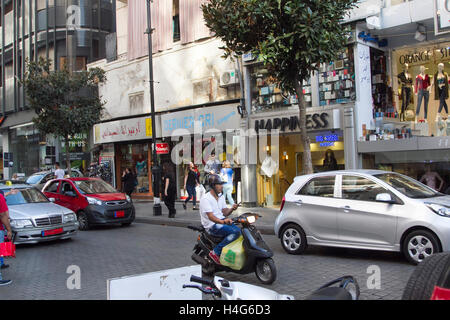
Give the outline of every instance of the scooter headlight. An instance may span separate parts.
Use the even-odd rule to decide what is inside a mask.
[[[257,218],[257,217],[253,215],[251,216],[247,216],[247,222],[251,224],[256,222]]]

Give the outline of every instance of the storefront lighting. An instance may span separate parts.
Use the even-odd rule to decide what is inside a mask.
[[[270,151],[270,147],[268,146],[266,146],[266,150],[267,152]]]

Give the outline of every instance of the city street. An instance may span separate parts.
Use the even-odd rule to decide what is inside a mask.
[[[0,288],[0,300],[15,299],[106,299],[107,295],[106,283],[107,279],[180,267],[194,264],[190,257],[197,234],[185,228],[153,225],[141,223],[136,223],[129,227],[106,227],[78,233],[75,239],[34,245],[26,245],[18,246],[16,259],[7,259],[10,268],[3,272],[5,278],[10,278],[14,281],[12,285]],[[302,299],[312,291],[329,281],[340,276],[349,274],[356,277],[361,287],[361,299],[400,299],[405,285],[414,268],[400,254],[392,253],[326,248],[310,248],[304,256],[294,256],[286,254],[281,247],[278,239],[270,234],[263,236],[275,253],[274,259],[278,270],[278,280],[270,288],[282,293],[294,295],[298,299]],[[70,265],[80,266],[81,272],[81,290],[68,290],[66,284],[69,275],[65,272]],[[369,277],[368,266],[377,265],[381,271],[381,289],[368,289],[366,284]],[[243,276],[231,274],[219,274],[230,280],[246,282],[259,285],[259,282],[254,274]]]

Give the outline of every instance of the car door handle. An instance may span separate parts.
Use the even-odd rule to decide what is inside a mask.
[[[295,204],[299,206],[303,205],[303,204],[302,200],[297,200],[296,199]]]
[[[344,206],[340,208],[344,210],[343,211],[347,213],[350,212],[351,209],[350,206]]]

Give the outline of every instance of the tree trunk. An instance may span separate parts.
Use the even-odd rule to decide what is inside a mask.
[[[303,85],[301,80],[297,79],[296,82],[296,90],[298,98],[299,112],[299,122],[301,133],[301,137],[303,148],[303,161],[302,165],[303,169],[303,174],[309,174],[313,173],[312,159],[311,154],[310,143],[310,139],[307,134],[306,121],[306,107],[305,100],[303,92]]]
[[[70,177],[71,175],[71,163],[70,158],[69,141],[69,137],[70,136],[66,135],[65,140],[65,145],[66,163],[67,173]]]

